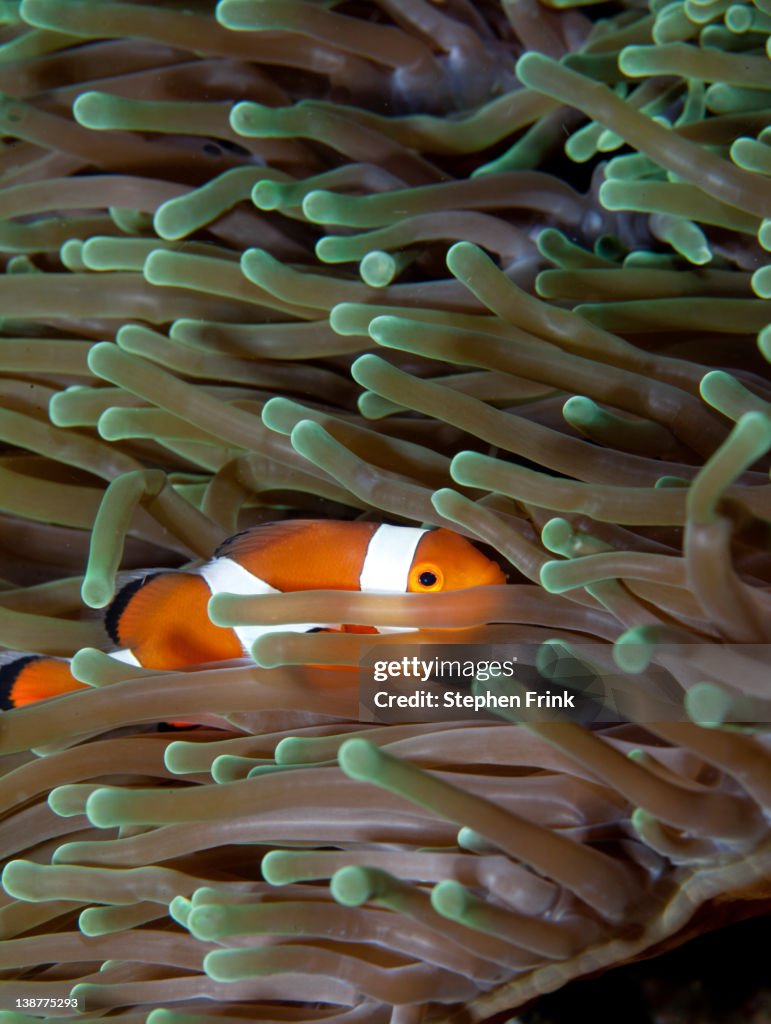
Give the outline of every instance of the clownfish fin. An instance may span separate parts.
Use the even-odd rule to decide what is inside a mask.
[[[133,577],[124,583],[117,593],[104,614],[104,626],[111,640],[116,644],[123,647],[127,646],[121,640],[121,621],[135,594],[141,589],[147,585],[157,576],[162,574],[155,572],[147,572]],[[123,630],[126,628],[124,623]]]
[[[0,707],[6,710],[15,707],[19,707],[80,689],[89,689],[86,685],[75,679],[70,670],[69,660],[42,655],[13,653],[11,658],[3,658],[0,664]]]
[[[262,523],[242,530],[222,541],[213,554],[213,558],[223,557],[239,559],[239,557],[253,552],[261,548],[290,538],[306,529],[310,521],[296,519]]]
[[[240,642],[232,630],[214,625],[208,617],[208,603],[211,593],[204,579],[196,572],[163,571],[144,575],[132,580],[118,593],[105,615],[105,626],[116,647],[131,652],[141,666],[154,669],[173,669],[192,665],[243,657],[243,651]]]

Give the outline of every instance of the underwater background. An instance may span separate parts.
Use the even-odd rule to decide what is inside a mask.
[[[767,911],[771,892],[771,658],[771,327],[770,0],[571,3],[566,0],[201,0],[114,3],[109,0],[1,0],[0,14],[0,648],[70,658],[83,690],[1,714],[0,1024],[117,1019],[123,1024],[221,1024],[231,1020],[398,1024],[491,1022],[564,1019],[570,983]],[[437,595],[292,594],[218,601],[218,622],[276,624],[244,660],[187,672],[146,671],[111,660],[101,616],[127,571],[187,565],[249,525],[300,516],[448,526],[476,542],[508,572],[508,585]],[[355,666],[388,637],[281,633],[281,623],[317,621],[419,628],[402,643],[543,644],[555,677],[574,671],[581,643],[592,643],[592,679],[618,673],[633,690],[623,720],[588,728],[574,722],[459,721],[381,726],[359,722]],[[666,966],[652,967],[659,1010],[640,1010],[638,973],[593,980],[624,1020],[769,1020],[768,994],[744,987],[724,1015],[718,1000],[667,992]],[[740,962],[769,937],[764,918],[725,931]],[[678,714],[659,722],[649,712],[664,666]]]

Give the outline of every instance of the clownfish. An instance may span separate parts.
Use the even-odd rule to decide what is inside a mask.
[[[507,582],[501,569],[462,536],[443,528],[434,530],[363,522],[323,520],[288,520],[251,527],[222,542],[208,562],[185,571],[164,570],[145,574],[124,585],[105,613],[105,629],[116,646],[110,656],[129,664],[150,669],[170,670],[247,656],[256,638],[274,631],[306,632],[323,630],[378,634],[385,629],[347,624],[309,623],[258,626],[220,627],[210,621],[207,602],[218,593],[252,595],[309,590],[358,590],[366,592],[431,593]],[[20,706],[85,687],[70,674],[69,660],[42,655],[20,655],[0,666],[0,700],[6,707]]]

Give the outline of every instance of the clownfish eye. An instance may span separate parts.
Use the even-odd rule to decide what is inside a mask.
[[[444,575],[441,569],[434,564],[424,562],[414,567],[410,575],[410,584],[409,589],[415,592],[431,592],[441,590],[444,584]]]

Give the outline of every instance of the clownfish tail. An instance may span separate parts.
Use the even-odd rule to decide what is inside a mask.
[[[35,654],[21,654],[17,652],[5,652],[0,658],[0,708],[7,710],[84,688],[84,685],[74,678],[70,670],[70,664],[67,659]]]
[[[8,710],[16,706],[14,699],[14,689],[18,680],[34,662],[40,660],[41,656],[32,654],[22,654],[16,651],[7,651],[0,654],[0,710]]]

